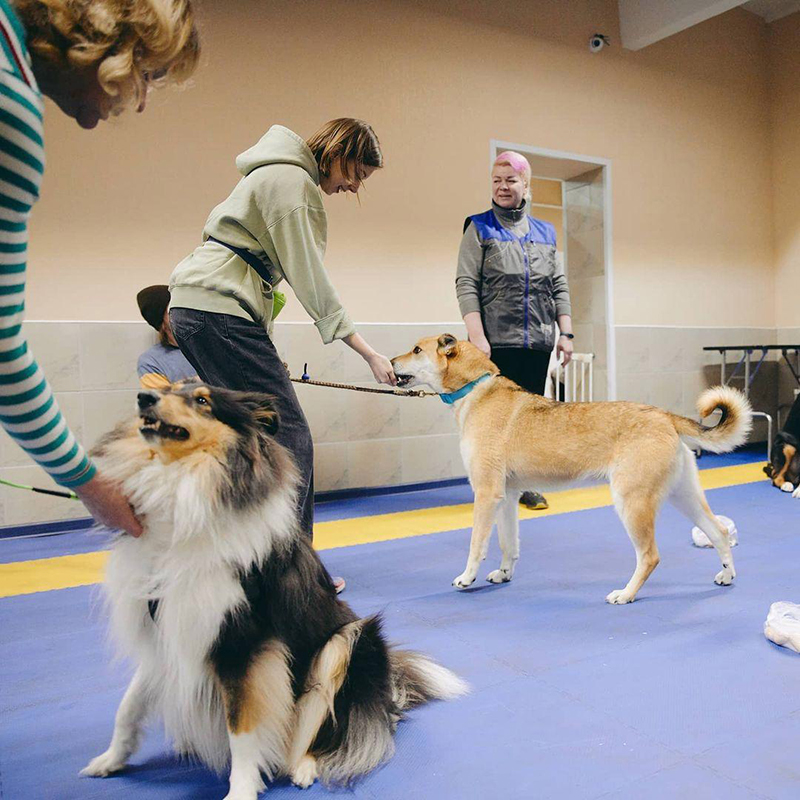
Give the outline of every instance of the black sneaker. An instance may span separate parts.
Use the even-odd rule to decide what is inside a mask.
[[[543,510],[549,508],[549,505],[545,497],[540,493],[533,491],[527,491],[522,493],[520,500],[520,504],[531,510]]]

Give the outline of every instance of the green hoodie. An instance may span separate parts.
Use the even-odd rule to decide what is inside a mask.
[[[175,267],[170,280],[171,308],[179,307],[232,315],[254,320],[269,330],[273,314],[273,290],[284,278],[316,325],[325,344],[355,333],[355,328],[344,309],[323,265],[327,236],[327,220],[320,191],[318,166],[305,141],[289,129],[277,125],[271,127],[258,143],[237,157],[236,166],[243,176],[227,199],[211,211],[203,230],[203,244]],[[209,236],[237,247],[246,249],[262,260],[273,279],[273,285],[266,284],[248,264],[223,245],[207,240]]]

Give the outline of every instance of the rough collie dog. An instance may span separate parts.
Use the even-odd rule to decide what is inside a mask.
[[[119,482],[146,527],[142,538],[119,537],[112,546],[105,582],[114,635],[138,667],[118,710],[110,748],[82,770],[84,775],[103,776],[122,769],[135,750],[147,716],[160,716],[179,753],[195,756],[218,772],[230,767],[229,800],[254,800],[267,779],[287,774],[296,785],[307,788],[315,779],[344,784],[376,767],[393,753],[393,733],[403,711],[426,700],[454,698],[468,690],[463,680],[421,654],[388,648],[377,616],[361,619],[336,596],[330,577],[307,539],[299,534],[296,522],[296,469],[288,452],[273,439],[279,421],[268,396],[188,384],[162,392],[149,391],[138,394],[139,418],[114,430],[93,453],[104,475]]]
[[[700,484],[696,462],[686,443],[719,453],[729,451],[745,441],[751,426],[750,404],[741,392],[728,387],[717,387],[702,393],[696,405],[702,418],[718,409],[723,413],[716,427],[705,428],[695,421],[653,407],[630,402],[559,403],[528,392],[501,375],[492,361],[473,345],[447,334],[421,339],[411,351],[391,361],[400,386],[429,385],[454,407],[459,428],[461,452],[475,496],[473,529],[466,569],[452,581],[460,590],[474,583],[480,563],[485,558],[495,518],[503,557],[499,567],[486,577],[492,584],[511,581],[519,555],[518,501],[521,491],[533,488],[565,488],[580,478],[609,478],[614,505],[636,550],[636,568],[625,587],[610,592],[605,599],[612,604],[631,603],[660,560],[655,540],[655,518],[662,501],[667,498],[707,535],[721,557],[722,569],[714,579],[718,585],[730,585],[736,575],[727,531],[710,510]]]

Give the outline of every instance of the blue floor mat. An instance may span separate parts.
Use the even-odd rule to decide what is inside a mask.
[[[690,800],[800,797],[800,656],[768,643],[761,630],[771,602],[800,599],[794,565],[800,561],[800,503],[762,483],[708,491],[711,508],[735,519],[742,543],[734,549],[738,576],[732,588],[712,584],[720,563],[713,551],[691,547],[690,525],[669,507],[659,516],[658,539],[662,562],[633,604],[619,607],[604,604],[605,593],[625,585],[634,563],[633,550],[611,507],[523,521],[522,554],[514,582],[498,587],[480,582],[500,557],[495,543],[475,588],[457,593],[449,583],[463,568],[470,533],[466,530],[324,552],[329,569],[348,578],[346,598],[360,614],[382,610],[390,639],[429,653],[470,680],[474,691],[466,698],[416,709],[398,728],[396,756],[384,767],[339,795],[376,800],[451,798],[557,798],[561,800]],[[69,800],[80,798],[221,798],[228,791],[224,780],[195,765],[177,763],[156,729],[150,732],[127,772],[105,780],[78,778],[78,770],[106,747],[128,672],[112,663],[96,586],[0,599],[0,796],[5,800]],[[317,784],[305,793],[283,782],[271,787],[265,798],[325,797],[332,793]]]

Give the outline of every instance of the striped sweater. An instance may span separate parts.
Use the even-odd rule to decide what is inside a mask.
[[[83,485],[94,476],[96,470],[67,426],[45,376],[29,350],[22,330],[29,217],[32,206],[38,198],[44,166],[42,98],[30,66],[24,29],[7,0],[0,1],[0,421],[8,434],[61,485],[72,487]]]

